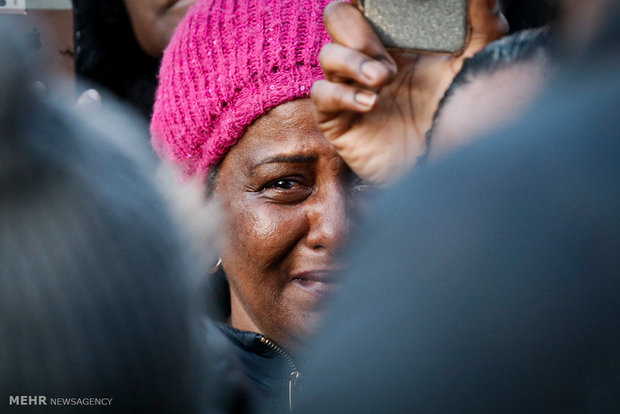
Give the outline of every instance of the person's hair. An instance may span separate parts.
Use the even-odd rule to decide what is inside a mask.
[[[550,44],[549,31],[547,27],[537,29],[525,30],[503,38],[492,43],[469,59],[465,60],[462,69],[455,77],[440,102],[434,116],[432,126],[426,134],[427,148],[430,148],[435,127],[444,107],[457,90],[480,77],[489,75],[515,64],[533,59],[541,54],[550,54]]]
[[[118,115],[95,112],[86,117],[31,92],[27,64],[21,57],[22,49],[12,43],[7,33],[2,33],[0,76],[0,175],[0,335],[0,386],[5,412],[10,396],[46,396],[48,406],[51,398],[112,398],[111,405],[88,407],[90,412],[195,412],[201,405],[198,390],[204,387],[203,372],[194,371],[194,365],[204,369],[193,326],[190,287],[191,266],[185,261],[183,240],[151,178],[155,165],[147,153],[129,149],[114,141],[111,135],[118,134],[126,144],[140,145],[138,129],[126,128],[132,121]],[[29,407],[17,406],[18,412],[28,412]],[[70,413],[71,407],[64,406],[57,409]]]
[[[216,186],[219,173],[221,165],[221,161],[214,166],[209,170],[206,181],[206,193],[207,197],[211,197],[213,194]]]

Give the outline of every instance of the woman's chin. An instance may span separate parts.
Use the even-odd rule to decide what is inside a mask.
[[[286,349],[294,353],[302,353],[309,343],[311,343],[313,337],[316,335],[324,321],[325,314],[324,310],[316,309],[310,312],[302,312],[296,316],[295,320],[291,325],[288,333],[282,343]]]
[[[286,341],[292,350],[299,349],[305,343],[312,338],[319,328],[325,317],[326,309],[324,305],[325,299],[331,295],[338,287],[337,283],[319,282],[313,281],[311,282],[294,280],[289,285],[286,292],[287,296],[287,308],[291,310],[290,314],[291,318],[287,323],[290,338]]]

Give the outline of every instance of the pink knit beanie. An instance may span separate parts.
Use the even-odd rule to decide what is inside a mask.
[[[309,95],[312,83],[324,76],[318,62],[319,49],[330,40],[321,21],[324,8],[331,0],[198,0],[178,26],[163,56],[151,125],[152,144],[160,156],[179,164],[186,175],[205,177],[209,169],[222,159],[231,146],[235,144],[254,120],[280,104]]]

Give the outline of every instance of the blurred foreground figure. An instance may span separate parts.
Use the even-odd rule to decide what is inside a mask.
[[[152,167],[142,153],[112,141],[116,135],[119,142],[141,144],[131,120],[96,112],[88,120],[30,92],[31,82],[21,48],[11,42],[7,31],[0,46],[0,299],[0,387],[2,412],[61,412],[176,413],[195,412],[203,407],[198,398],[207,387],[203,380],[205,367],[201,352],[194,345],[193,310],[190,299],[191,270],[184,260],[184,244],[161,197],[151,181]],[[21,405],[21,396],[40,405]],[[55,398],[68,399],[53,408]]]
[[[355,238],[353,268],[311,358],[299,413],[620,413],[620,217],[620,119],[617,112],[620,105],[620,10],[617,5],[607,11],[606,27],[584,55],[558,60],[559,73],[550,87],[520,119],[504,129],[421,170],[395,185],[385,196],[372,217]]]

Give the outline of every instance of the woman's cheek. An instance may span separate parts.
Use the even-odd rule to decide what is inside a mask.
[[[298,239],[303,231],[301,216],[299,209],[291,206],[266,205],[253,210],[250,224],[252,244],[256,244],[256,248],[265,254],[273,256],[280,254],[284,251],[288,251]]]
[[[297,222],[295,208],[287,208],[277,205],[258,201],[252,202],[235,200],[226,204],[224,208],[224,218],[220,232],[221,237],[224,241],[223,248],[230,251],[236,251],[239,257],[245,257],[255,262],[266,260],[271,256],[276,255],[278,250],[286,247],[287,240],[291,238],[291,234],[296,232]]]
[[[253,250],[253,246],[255,238],[255,223],[258,221],[256,215],[248,209],[241,206],[231,205],[227,213],[227,217],[226,228],[223,235],[228,241],[227,248],[237,252],[237,257],[240,258],[244,256],[254,254]]]

